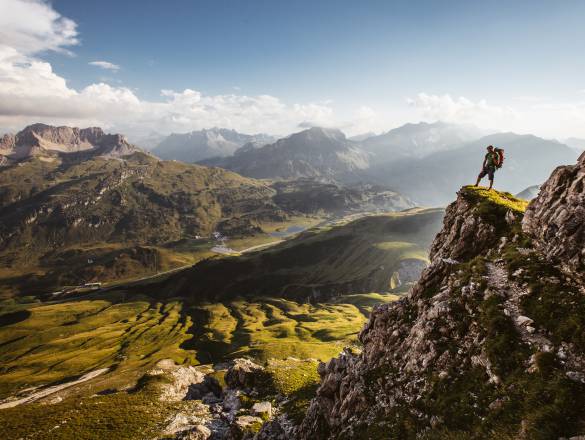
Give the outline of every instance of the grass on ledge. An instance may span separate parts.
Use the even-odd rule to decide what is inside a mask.
[[[523,199],[518,198],[507,192],[502,192],[495,190],[489,190],[483,187],[469,185],[462,188],[463,194],[472,200],[479,203],[486,202],[507,208],[518,213],[524,213],[527,207],[529,202]]]

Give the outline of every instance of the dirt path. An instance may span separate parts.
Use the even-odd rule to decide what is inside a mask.
[[[0,404],[0,409],[11,408],[22,404],[34,402],[54,393],[78,384],[88,381],[108,371],[110,368],[103,368],[87,373],[76,380],[48,387],[35,392],[26,397],[6,402]]]

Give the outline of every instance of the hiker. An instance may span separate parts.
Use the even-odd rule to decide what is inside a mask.
[[[481,179],[487,175],[489,179],[490,183],[489,190],[493,188],[494,175],[496,168],[500,168],[502,160],[499,158],[503,158],[503,154],[499,154],[499,149],[495,148],[490,144],[487,148],[487,153],[485,156],[482,167],[482,170],[478,176],[475,186],[479,186]]]

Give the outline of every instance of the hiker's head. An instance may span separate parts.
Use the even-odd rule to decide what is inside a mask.
[[[487,149],[489,152],[493,152],[494,148],[492,145],[489,145],[487,148]]]

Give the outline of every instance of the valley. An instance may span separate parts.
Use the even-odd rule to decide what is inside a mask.
[[[336,438],[338,428],[327,412],[341,404],[329,394],[341,377],[351,377],[355,361],[368,371],[363,389],[370,393],[379,368],[370,366],[371,340],[366,339],[376,316],[400,309],[397,319],[404,328],[417,318],[411,295],[421,295],[420,307],[429,299],[421,289],[431,289],[437,265],[455,265],[458,269],[448,282],[467,276],[465,259],[494,244],[498,233],[518,234],[505,239],[528,241],[516,231],[528,202],[508,194],[464,186],[445,216],[444,208],[421,208],[398,192],[376,182],[376,169],[394,170],[383,179],[397,179],[396,188],[429,201],[436,195],[424,188],[438,177],[415,180],[426,164],[468,154],[469,146],[462,145],[479,132],[440,125],[406,126],[405,133],[424,131],[413,143],[433,138],[424,156],[410,155],[407,146],[388,165],[374,159],[380,151],[367,152],[336,130],[313,128],[265,146],[247,144],[222,159],[207,159],[204,165],[162,160],[133,146],[121,148],[88,145],[88,130],[30,126],[14,138],[26,155],[7,154],[9,161],[0,168],[0,421],[13,438],[41,438],[48,430],[55,439],[143,438],[212,438],[236,440],[258,438]],[[254,167],[266,162],[266,153],[275,161],[270,173],[251,167],[236,170],[254,175],[248,178],[227,169],[207,166],[217,161],[249,160]],[[505,272],[491,255],[486,276],[495,289],[506,289]],[[505,135],[511,151],[523,151],[529,142],[545,151],[550,145],[534,139]],[[376,137],[368,145],[383,149],[381,142],[405,142],[400,131]],[[432,331],[420,322],[426,345],[453,327],[449,324]],[[381,424],[348,424],[351,430],[368,435]],[[450,176],[466,163],[454,161],[446,167]],[[533,342],[543,340],[522,328],[520,335]],[[524,193],[538,201],[538,187],[530,186]],[[508,313],[520,320],[518,300]],[[418,427],[426,421],[399,416]],[[398,343],[394,332],[381,345]],[[32,135],[36,148],[22,148]],[[460,425],[446,424],[442,429],[454,429]],[[554,154],[567,152],[561,144]],[[420,377],[401,376],[418,383]],[[430,404],[430,411],[446,411]],[[448,194],[448,184],[437,193]]]

